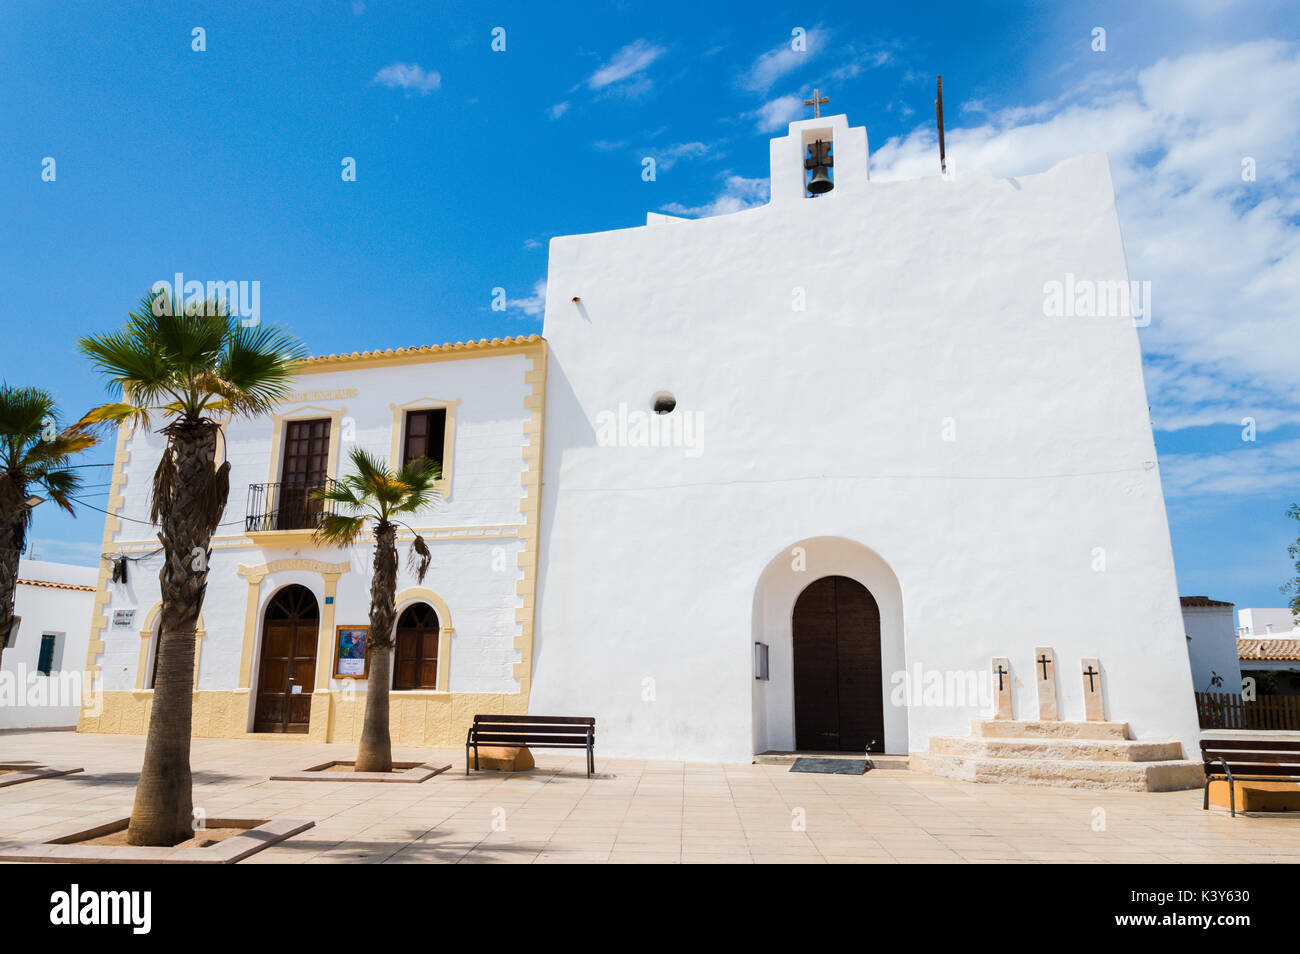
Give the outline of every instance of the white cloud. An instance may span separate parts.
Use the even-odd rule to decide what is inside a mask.
[[[419,92],[422,96],[440,88],[441,82],[440,74],[435,70],[426,71],[417,64],[395,62],[379,70],[372,81],[391,88],[401,88],[411,92]]]
[[[641,91],[649,81],[637,76],[666,52],[663,48],[652,44],[643,39],[637,39],[616,52],[610,60],[595,71],[585,82],[589,90],[598,91],[615,84],[625,83],[635,78],[634,83],[628,85],[629,91]]]
[[[779,46],[759,56],[755,61],[739,78],[738,82],[741,87],[755,92],[764,93],[778,80],[801,67],[817,56],[830,34],[819,26],[806,30],[804,50],[794,50],[793,38],[784,42]]]
[[[765,204],[769,197],[769,180],[765,178],[748,178],[737,176],[728,176],[723,189],[712,201],[702,206],[689,207],[678,203],[670,203],[661,207],[662,211],[670,214],[691,217],[704,217],[730,213]]]
[[[1071,155],[1097,150],[1109,153],[1131,278],[1152,283],[1152,325],[1141,331],[1150,399],[1156,427],[1172,429],[1214,422],[1235,422],[1258,411],[1259,424],[1294,422],[1300,415],[1300,334],[1296,333],[1300,296],[1300,185],[1296,157],[1300,144],[1300,52],[1294,44],[1262,41],[1163,60],[1142,70],[1116,76],[1091,77],[1059,100],[983,114],[981,125],[947,128],[947,148],[958,174],[986,168],[1003,177],[1038,172]],[[872,179],[878,181],[937,175],[937,144],[931,122],[906,136],[889,140],[872,155]],[[1242,181],[1242,162],[1248,157],[1255,161],[1257,181]]]
[[[850,47],[851,58],[829,74],[831,79],[839,81],[855,78],[866,70],[881,68],[894,62],[895,58],[893,53],[882,47],[874,47],[863,50],[855,47]]]
[[[1281,491],[1293,491],[1300,483],[1300,439],[1271,443],[1264,441],[1253,444],[1243,443],[1241,449],[1217,453],[1186,453],[1162,455],[1160,461],[1162,487],[1166,496],[1172,499],[1211,496],[1243,496]]]
[[[645,154],[654,157],[657,169],[663,171],[670,170],[679,158],[693,158],[711,154],[711,147],[702,142],[694,141],[646,150]],[[722,154],[714,152],[711,158],[717,158]]]
[[[541,317],[544,311],[546,295],[547,282],[544,278],[539,280],[533,285],[532,294],[526,297],[517,299],[507,299],[506,305],[508,311],[522,312],[523,317],[536,318]]]
[[[558,119],[564,115],[570,109],[570,104],[567,100],[553,105],[548,109],[548,116],[553,120]]]
[[[766,103],[750,116],[758,117],[758,129],[762,132],[770,132],[784,129],[789,123],[801,118],[804,99],[800,96],[791,94],[774,99]]]

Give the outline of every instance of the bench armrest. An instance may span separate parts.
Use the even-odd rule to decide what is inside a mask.
[[[1222,766],[1223,770],[1222,774],[1224,774],[1229,781],[1232,781],[1233,777],[1231,772],[1224,757],[1220,756],[1205,759],[1205,766],[1212,766],[1216,762]],[[1221,774],[1217,772],[1213,774]]]

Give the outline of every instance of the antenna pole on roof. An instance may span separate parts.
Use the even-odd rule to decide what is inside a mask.
[[[935,102],[941,170],[941,174],[946,174],[946,161],[943,112],[942,85],[942,75],[937,75],[937,97]]]

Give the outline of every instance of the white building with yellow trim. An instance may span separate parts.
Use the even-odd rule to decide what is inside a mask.
[[[353,741],[359,734],[364,691],[356,660],[339,660],[340,631],[368,625],[371,548],[366,537],[352,548],[321,547],[310,538],[318,503],[310,501],[310,490],[343,473],[350,449],[361,446],[400,467],[405,455],[434,457],[442,463],[441,500],[409,521],[429,542],[433,561],[422,585],[401,564],[398,588],[399,642],[392,707],[393,738],[400,744],[451,745],[463,740],[465,724],[474,712],[525,711],[529,692],[537,553],[541,438],[546,366],[546,342],[532,336],[311,358],[303,364],[296,390],[270,418],[231,421],[224,429],[224,452],[231,465],[229,503],[212,545],[211,565],[196,648],[194,735],[209,737],[289,732],[329,741]],[[151,479],[165,443],[160,434],[123,428],[119,433],[103,544],[105,553],[126,564],[125,581],[113,581],[113,560],[100,570],[86,668],[97,694],[78,720],[81,731],[143,734],[150,713],[160,602],[157,573],[161,558],[148,514]]]

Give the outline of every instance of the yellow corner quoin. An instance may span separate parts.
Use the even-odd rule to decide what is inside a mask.
[[[122,523],[115,514],[123,505],[122,486],[125,479],[125,467],[129,454],[127,446],[131,431],[130,424],[119,424],[109,493],[105,508],[107,512],[102,540],[102,551],[92,612],[83,682],[83,699],[77,727],[78,731],[121,731],[103,728],[107,723],[107,708],[101,686],[97,685],[101,678],[101,668],[97,663],[97,658],[106,648],[101,636],[109,623],[106,611],[109,595],[107,587],[111,566],[103,556],[111,551],[114,536]]]
[[[428,532],[429,540],[471,540],[491,536],[521,540],[518,563],[523,572],[515,587],[522,604],[514,611],[521,630],[514,643],[519,656],[512,672],[519,685],[517,693],[454,693],[438,689],[393,692],[390,696],[391,729],[394,745],[452,747],[460,745],[474,714],[526,714],[531,682],[536,595],[547,356],[547,341],[538,335],[531,335],[308,358],[301,363],[299,374],[380,367],[515,353],[529,356],[522,454],[520,524],[507,526],[439,528]],[[195,690],[193,701],[193,736],[207,739],[251,736],[252,674],[262,579],[274,572],[293,569],[321,573],[325,596],[335,596],[339,577],[352,569],[348,563],[331,564],[309,559],[288,559],[237,568],[248,583],[238,685],[230,690]],[[334,603],[322,606],[309,732],[304,738],[315,741],[354,742],[360,738],[365,695],[329,689],[334,632]],[[134,690],[86,693],[77,726],[79,732],[142,734],[147,729],[154,692],[145,688],[153,626],[161,606],[154,606],[141,627],[141,647]],[[347,410],[319,407],[309,402],[352,397],[346,388],[335,392],[305,391],[290,395],[284,411],[272,416],[271,482],[280,463],[280,434],[285,420],[328,416],[332,419],[330,460],[337,460],[338,423]],[[147,540],[113,542],[119,529],[131,427],[119,426],[103,538],[104,552],[152,549],[158,544]],[[449,686],[453,619],[446,601],[432,590],[418,586],[398,593],[398,607],[417,599],[428,601],[436,610],[440,624],[437,686]],[[102,560],[98,577],[86,666],[86,686],[99,682],[98,658],[104,651],[110,565]],[[393,460],[397,459],[404,410],[426,407],[446,407],[449,444],[460,399],[423,398],[400,405],[390,404],[394,419]],[[264,546],[272,533],[277,546],[287,543],[284,531],[214,538],[214,547]],[[448,460],[443,482],[449,495],[452,461]],[[201,618],[196,635],[201,646],[206,631]]]

